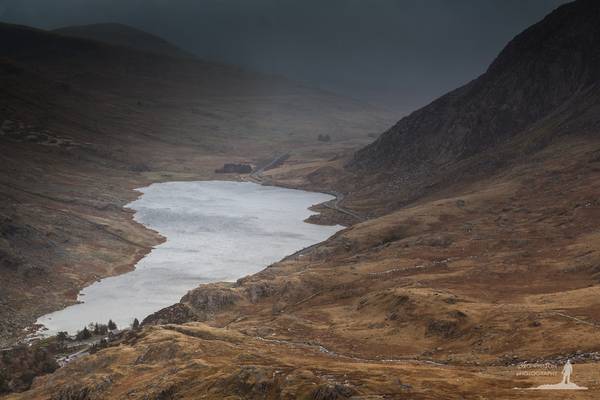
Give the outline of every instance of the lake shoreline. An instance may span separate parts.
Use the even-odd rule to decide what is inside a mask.
[[[208,180],[198,181],[184,181],[173,181],[158,183],[153,183],[148,186],[136,189],[143,196],[138,196],[136,200],[124,206],[131,209],[130,205],[143,198],[144,193],[143,189],[147,189],[155,185],[161,185],[168,184],[172,185],[201,184],[214,184],[214,182],[224,183],[228,185],[239,183],[246,185],[251,184],[265,188],[268,192],[271,188],[285,190],[297,190],[295,189],[278,187],[270,184],[268,185],[260,185],[255,183],[228,181]],[[138,269],[139,262],[142,262],[145,258],[150,257],[153,251],[166,242],[164,240],[162,243],[149,250],[149,252],[137,263],[134,264],[131,271],[129,271],[124,274],[115,275],[111,277],[104,278],[101,282],[121,276],[133,273]],[[272,260],[274,262],[284,259],[303,250],[308,247],[312,247],[331,235],[328,236],[314,243],[312,243],[308,246],[304,246],[294,252],[293,250],[286,253],[277,258]],[[166,237],[166,241],[168,242],[168,237],[153,227],[145,224],[136,218],[139,211],[131,215],[135,222],[141,224],[144,228],[152,231],[161,236]],[[310,204],[307,210],[313,208],[313,206],[332,201],[336,199],[318,197],[320,201]],[[307,218],[303,218],[301,223],[309,224],[315,227],[324,227],[323,225],[313,224]],[[94,283],[82,289],[78,298],[81,299],[81,295],[85,296],[90,287],[94,285]],[[261,271],[269,265],[269,263],[265,263],[258,269],[251,272],[254,273]],[[310,193],[312,197],[317,194],[326,195],[318,192],[312,192],[301,190],[297,192]],[[195,284],[209,283],[200,280]],[[314,215],[311,209],[311,212],[307,212],[307,216]],[[212,280],[208,282],[218,282],[222,280]],[[67,308],[64,308],[51,314],[65,310]],[[49,332],[45,330],[45,336],[47,336]],[[248,275],[246,274],[237,277],[239,278]],[[177,297],[173,303],[179,300]],[[39,322],[44,318],[41,318],[37,321]],[[87,297],[83,297],[84,302]],[[185,292],[180,294],[185,295]],[[153,311],[159,311],[157,309]],[[328,197],[331,196],[327,194]]]

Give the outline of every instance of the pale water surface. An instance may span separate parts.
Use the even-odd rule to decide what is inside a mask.
[[[79,296],[80,303],[41,317],[36,321],[49,329],[42,334],[49,335],[61,331],[75,332],[90,322],[104,322],[113,319],[119,327],[129,326],[135,317],[141,320],[149,314],[177,302],[186,292],[202,283],[221,281],[234,281],[239,278],[259,271],[268,265],[300,249],[324,240],[340,229],[340,226],[320,226],[303,222],[311,213],[307,207],[332,199],[330,195],[237,182],[204,181],[200,182],[171,182],[155,184],[139,189],[144,194],[128,206],[136,211],[135,220],[165,236],[167,241],[155,247],[146,257],[139,261],[134,271],[119,276],[107,278],[84,289]]]

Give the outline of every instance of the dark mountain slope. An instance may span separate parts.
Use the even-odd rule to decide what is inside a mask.
[[[116,80],[121,79],[125,80],[127,90],[140,81],[151,80],[155,87],[168,81],[169,85],[176,84],[180,88],[187,85],[202,90],[196,94],[221,93],[232,88],[238,93],[244,90],[251,90],[254,95],[258,89],[275,94],[276,87],[283,88],[285,93],[293,92],[301,86],[292,82],[242,70],[237,67],[213,63],[195,59],[178,59],[149,52],[143,52],[120,46],[115,46],[93,40],[60,35],[50,32],[17,25],[0,24],[0,56],[36,71],[48,79],[66,79],[89,86],[99,83],[96,78],[102,77],[101,88],[106,91],[106,79]],[[149,86],[144,82],[144,90]]]
[[[428,188],[470,174],[477,175],[508,163],[513,156],[538,150],[563,133],[597,133],[600,126],[600,115],[597,111],[600,100],[600,1],[581,0],[560,7],[511,41],[483,75],[464,86],[451,92],[401,120],[372,144],[357,152],[348,167],[352,171],[364,177],[363,187],[385,180],[387,189],[393,189],[393,194],[401,205],[426,192]]]
[[[64,35],[95,40],[110,44],[129,47],[142,51],[175,57],[194,58],[192,54],[187,52],[159,37],[135,28],[126,25],[115,23],[102,23],[98,24],[75,26],[70,26],[57,29],[52,32]]]

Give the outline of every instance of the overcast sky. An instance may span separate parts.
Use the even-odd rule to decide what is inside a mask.
[[[508,40],[561,4],[565,0],[0,0],[0,21],[30,25],[46,29],[100,22],[120,22],[154,33],[206,59],[235,64],[267,72],[277,73],[316,86],[381,104],[401,114],[412,110],[481,74]]]

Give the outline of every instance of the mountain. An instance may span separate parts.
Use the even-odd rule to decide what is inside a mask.
[[[348,167],[352,171],[365,175],[381,174],[389,187],[400,188],[394,193],[405,203],[423,194],[426,187],[438,186],[471,174],[480,174],[506,164],[518,153],[530,153],[538,151],[560,136],[576,134],[597,134],[600,120],[598,109],[600,69],[600,3],[592,0],[583,0],[561,6],[541,21],[515,37],[502,51],[482,76],[436,100],[427,106],[402,119],[372,144],[357,152]]]
[[[172,44],[162,38],[126,25],[115,23],[102,23],[98,24],[75,26],[70,26],[57,29],[52,32],[63,35],[89,39],[98,41],[114,45],[129,47],[141,51],[159,54],[173,57],[194,58],[192,54],[187,52]]]

